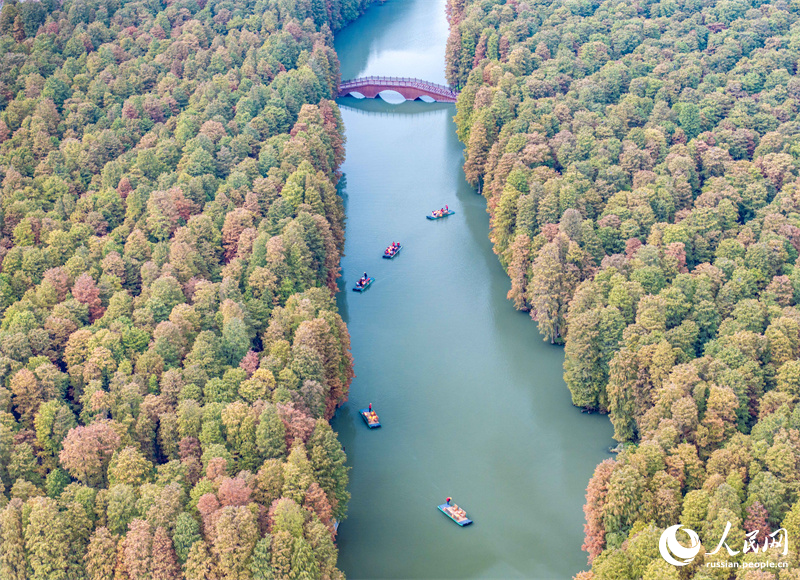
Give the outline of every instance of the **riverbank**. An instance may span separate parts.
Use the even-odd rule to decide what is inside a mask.
[[[666,9],[664,2],[639,10],[623,0],[581,6],[561,1],[494,5],[469,0],[450,3],[452,28],[448,42],[448,80],[461,88],[456,124],[466,149],[465,175],[472,184],[481,184],[491,215],[491,241],[512,282],[510,297],[518,309],[531,312],[545,341],[565,344],[564,376],[575,406],[607,413],[623,449],[614,460],[601,463],[587,486],[585,542],[592,570],[578,576],[583,580],[707,578],[705,569],[724,569],[716,577],[729,579],[727,563],[799,563],[799,552],[787,544],[769,554],[703,552],[683,569],[672,565],[668,552],[656,550],[663,531],[679,523],[698,532],[706,548],[725,532],[730,546],[783,529],[791,536],[800,535],[800,445],[800,267],[800,208],[797,136],[798,111],[791,96],[796,67],[781,64],[793,40],[797,13],[747,0],[730,14],[717,2]]]
[[[4,580],[114,578],[339,578],[333,532],[348,503],[346,457],[327,420],[346,398],[352,372],[348,333],[333,299],[344,242],[344,214],[335,189],[343,156],[343,126],[335,102],[338,78],[331,33],[363,11],[366,0],[343,0],[314,11],[310,3],[184,2],[43,2],[3,3],[0,24],[0,128],[0,575]]]

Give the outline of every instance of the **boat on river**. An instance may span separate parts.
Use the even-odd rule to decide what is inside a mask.
[[[461,508],[455,504],[450,503],[450,498],[448,498],[447,502],[438,506],[438,509],[441,511],[457,524],[462,527],[469,525],[473,523],[467,516],[466,512]]]
[[[452,209],[445,212],[441,212],[440,210],[435,210],[435,216],[433,213],[426,215],[427,219],[431,220],[435,220],[450,216],[455,213]]]
[[[398,245],[391,253],[384,252],[383,257],[385,259],[393,259],[401,250],[403,246],[402,245]]]
[[[378,417],[375,411],[370,408],[362,409],[359,412],[362,417],[367,425],[370,429],[377,428],[381,427]]]
[[[362,285],[356,283],[352,290],[358,292],[362,292],[368,288],[373,283],[374,279],[375,278],[369,277],[368,277],[367,281]]]

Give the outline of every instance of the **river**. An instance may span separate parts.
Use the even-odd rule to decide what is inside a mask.
[[[339,306],[351,333],[356,375],[348,400],[333,420],[351,464],[349,514],[339,527],[339,565],[349,578],[567,578],[588,567],[582,550],[584,489],[596,465],[609,456],[612,430],[607,417],[584,415],[572,405],[562,377],[563,350],[545,343],[527,315],[516,311],[505,297],[511,284],[490,247],[485,201],[464,181],[462,147],[455,134],[455,105],[415,102],[394,103],[349,97],[339,100],[347,132],[347,151],[342,188],[347,216],[347,234]],[[444,0],[390,0],[369,9],[365,15],[336,36],[343,80],[368,75],[410,76],[444,84],[444,55],[447,30]],[[461,529],[435,508],[450,495],[476,523]],[[357,412],[372,402],[384,427],[369,431]],[[365,269],[377,281],[362,295],[349,290]],[[426,213],[448,204],[456,215],[437,221],[425,220]],[[395,260],[381,260],[383,249],[394,240],[405,246]]]

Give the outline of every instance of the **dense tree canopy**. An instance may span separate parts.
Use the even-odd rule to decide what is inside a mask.
[[[7,0],[0,11],[0,340],[0,577],[13,579],[338,578],[333,524],[345,516],[348,496],[344,453],[327,421],[346,398],[353,374],[348,333],[332,299],[344,242],[343,208],[336,187],[344,154],[344,127],[333,99],[340,80],[332,33],[362,13],[369,0],[190,0],[23,2]]]
[[[575,405],[609,414],[624,452],[599,466],[587,489],[585,546],[594,568],[580,579],[678,578],[653,553],[661,529],[682,522],[716,545],[728,520],[739,533],[787,528],[793,536],[792,563],[798,565],[800,402],[800,155],[798,5],[790,3],[741,0],[588,1],[449,0],[448,80],[461,89],[456,120],[466,151],[465,173],[488,200],[494,248],[513,282],[509,297],[519,309],[530,311],[546,341],[566,344],[565,377]],[[733,578],[733,570],[705,569],[700,563],[680,571],[680,578]],[[740,552],[744,537],[728,537]],[[738,554],[737,560],[768,557]],[[778,578],[776,569],[758,578]]]

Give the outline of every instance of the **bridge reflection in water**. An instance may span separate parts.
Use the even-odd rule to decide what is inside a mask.
[[[416,100],[423,96],[431,98],[435,101],[449,103],[456,103],[458,92],[450,87],[414,78],[398,77],[369,76],[345,81],[340,84],[338,97],[344,97],[353,92],[358,93],[367,98],[376,98],[382,91],[391,90],[397,92],[407,100]]]

